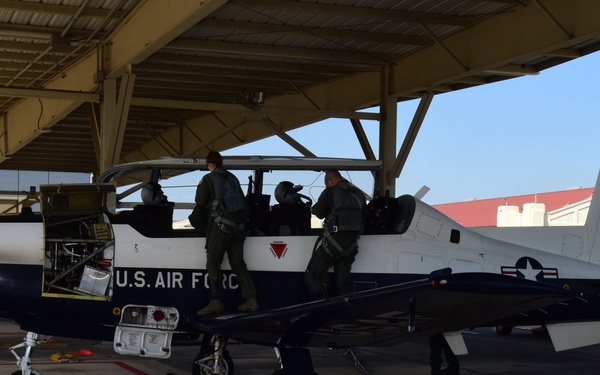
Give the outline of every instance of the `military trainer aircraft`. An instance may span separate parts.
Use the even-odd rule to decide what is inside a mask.
[[[244,257],[259,292],[260,312],[240,314],[233,307],[242,301],[236,277],[223,262],[226,313],[200,318],[195,314],[209,299],[204,236],[192,228],[173,226],[174,211],[191,209],[196,183],[207,170],[203,159],[167,159],[118,165],[97,178],[97,183],[41,185],[39,189],[39,203],[15,215],[0,215],[0,317],[14,320],[28,333],[24,342],[10,349],[17,358],[18,374],[39,374],[31,367],[30,350],[47,335],[111,340],[119,354],[168,358],[174,341],[195,336],[201,345],[192,363],[192,374],[233,374],[233,362],[226,348],[228,340],[274,347],[280,364],[276,374],[314,374],[308,347],[348,348],[369,345],[391,345],[425,335],[444,333],[456,352],[465,352],[459,330],[470,327],[504,325],[546,325],[557,351],[600,342],[600,279],[599,200],[593,200],[585,227],[551,228],[554,238],[561,238],[545,248],[503,241],[467,229],[411,195],[396,197],[378,193],[376,183],[369,190],[358,183],[366,176],[369,181],[379,181],[380,161],[340,159],[254,156],[225,158],[225,167],[237,173],[248,192],[249,217]],[[323,170],[337,169],[370,195],[367,216],[352,274],[354,293],[337,296],[333,280],[323,279],[331,298],[310,302],[302,277],[321,229],[311,218],[310,206],[322,190]],[[192,175],[195,183],[177,186],[185,175]],[[183,197],[175,192],[175,187],[188,188]]]

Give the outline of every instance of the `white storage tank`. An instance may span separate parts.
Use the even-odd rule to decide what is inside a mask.
[[[533,227],[541,226],[545,226],[546,220],[546,212],[544,203],[527,203],[523,205],[522,226]]]
[[[499,206],[497,213],[497,227],[516,227],[521,226],[521,214],[518,206],[510,206],[504,205],[506,206]]]

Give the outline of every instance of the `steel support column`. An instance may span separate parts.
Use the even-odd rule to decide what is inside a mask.
[[[380,119],[379,146],[379,157],[382,162],[382,172],[380,178],[380,195],[384,195],[387,190],[391,195],[395,195],[395,181],[391,169],[393,165],[396,152],[397,124],[397,98],[388,94],[393,91],[392,83],[393,81],[393,69],[389,66],[382,67],[380,82],[381,86],[380,93]]]
[[[405,137],[402,145],[391,169],[393,179],[394,178],[398,178],[405,164],[421,126],[434,95],[430,92],[426,92],[422,94],[421,99],[410,126]]]
[[[100,173],[120,162],[120,157],[127,121],[131,100],[135,78],[134,74],[127,73],[122,75],[119,90],[119,94],[117,95],[117,79],[105,79],[103,86],[103,98],[101,114],[101,119],[100,140],[101,144],[100,167]]]

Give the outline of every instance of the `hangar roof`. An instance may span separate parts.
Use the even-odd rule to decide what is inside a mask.
[[[600,50],[600,2],[589,0],[373,0],[216,0],[171,2],[160,0],[0,0],[0,112],[4,113],[0,139],[0,169],[98,172],[118,163],[140,161],[164,156],[183,157],[203,155],[210,149],[220,151],[277,134],[308,157],[309,151],[286,136],[286,131],[332,117],[351,119],[360,138],[360,120],[382,121],[386,113],[363,113],[362,109],[420,97],[425,93],[438,94],[530,74]],[[264,103],[257,104],[249,100],[256,93],[264,93]],[[366,157],[374,158],[365,146]]]
[[[497,216],[498,208],[502,206],[517,206],[520,210],[526,203],[541,203],[545,204],[546,212],[551,212],[591,197],[595,188],[579,188],[569,190],[522,195],[487,199],[448,203],[433,205],[436,209],[455,220],[462,225],[468,227],[485,227],[496,226],[498,221]]]

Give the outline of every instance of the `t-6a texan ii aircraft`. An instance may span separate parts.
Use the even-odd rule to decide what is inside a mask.
[[[594,198],[585,227],[551,227],[552,237],[560,239],[542,249],[485,236],[463,227],[410,194],[395,198],[377,191],[380,161],[285,157],[225,158],[224,167],[235,173],[246,188],[249,211],[244,257],[258,291],[260,311],[241,314],[234,309],[242,300],[238,280],[225,259],[222,284],[226,292],[225,312],[198,318],[196,312],[209,302],[204,235],[189,227],[174,227],[172,218],[186,218],[193,204],[196,185],[208,169],[203,159],[165,159],[121,165],[108,170],[93,183],[40,185],[38,203],[18,214],[0,216],[0,316],[14,320],[28,333],[24,342],[11,349],[20,367],[16,374],[36,374],[29,357],[32,348],[47,335],[111,340],[119,354],[167,358],[180,338],[198,337],[199,352],[192,362],[192,374],[233,374],[233,363],[226,346],[229,340],[273,347],[280,363],[276,374],[314,374],[309,347],[351,348],[355,346],[390,345],[444,332],[456,352],[465,352],[459,330],[479,326],[543,325],[547,327],[557,351],[600,342],[600,281],[599,201]],[[331,297],[311,302],[303,277],[315,243],[324,230],[311,217],[311,206],[323,189],[324,170],[335,169],[369,195],[363,233],[359,240],[359,252],[352,269],[353,292],[340,296],[329,274],[323,281]]]

